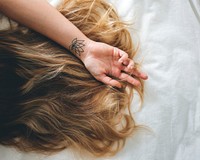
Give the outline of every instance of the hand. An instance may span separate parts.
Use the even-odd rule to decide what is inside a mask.
[[[136,68],[135,70],[133,59],[132,61],[129,57],[128,59],[128,54],[123,51],[119,49],[106,44],[105,43],[90,41],[87,46],[81,60],[82,60],[85,66],[92,75],[98,80],[106,84],[120,88],[121,88],[121,83],[118,81],[121,80],[126,81],[133,85],[138,86],[140,85],[140,82],[131,76],[132,75],[136,76],[145,80],[148,78],[146,74],[139,72]],[[114,77],[120,80],[117,80],[110,77]]]

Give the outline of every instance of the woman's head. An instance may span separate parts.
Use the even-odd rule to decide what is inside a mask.
[[[26,151],[51,152],[55,152],[71,146],[83,149],[97,156],[116,153],[123,145],[126,138],[137,128],[129,111],[132,94],[134,87],[123,81],[123,88],[119,89],[113,88],[98,81],[87,71],[81,61],[68,51],[57,44],[37,33],[30,31],[24,31],[22,27],[15,30],[0,32],[0,85],[1,89],[0,94],[0,144],[15,146],[21,150]],[[98,0],[94,1],[90,0],[67,0],[60,6],[59,11],[82,31],[87,36],[93,40],[107,43],[123,50],[128,53],[131,58],[135,55],[135,51],[132,45],[131,37],[124,24],[120,21],[118,16],[112,7],[103,0]],[[142,87],[134,89],[142,96]]]

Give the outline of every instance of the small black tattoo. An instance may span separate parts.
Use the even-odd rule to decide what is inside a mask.
[[[73,40],[70,46],[69,47],[70,51],[71,51],[77,55],[80,56],[81,53],[84,52],[83,47],[85,46],[84,41],[85,40],[77,40],[77,38],[73,39]]]

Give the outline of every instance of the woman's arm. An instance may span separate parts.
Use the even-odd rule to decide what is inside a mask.
[[[0,0],[0,11],[10,18],[40,33],[46,36],[73,52],[76,56],[82,60],[86,67],[94,77],[98,80],[110,85],[119,87],[121,86],[119,82],[109,77],[109,76],[113,76],[120,79],[126,80],[130,83],[134,85],[139,85],[139,82],[135,79],[127,74],[122,73],[121,70],[135,75],[144,79],[148,78],[146,75],[134,70],[133,69],[133,61],[129,59],[126,53],[120,50],[108,45],[101,43],[95,42],[86,37],[79,29],[68,20],[58,11],[53,7],[45,0]],[[120,57],[116,60],[116,57]]]
[[[36,31],[48,37],[68,49],[74,39],[77,38],[78,40],[82,40],[84,41],[84,45],[87,46],[90,40],[74,25],[61,14],[52,6],[45,0],[0,0],[0,11],[10,18]],[[83,54],[79,55],[83,57]]]

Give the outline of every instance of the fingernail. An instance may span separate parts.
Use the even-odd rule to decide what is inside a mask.
[[[131,71],[134,67],[132,66],[130,67]]]
[[[144,79],[148,79],[148,75],[144,74],[143,73],[143,77]]]

